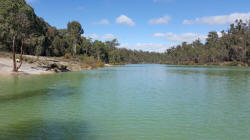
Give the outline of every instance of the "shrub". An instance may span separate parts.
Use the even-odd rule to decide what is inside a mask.
[[[81,55],[79,56],[78,57],[82,63],[83,64],[81,65],[86,64],[85,66],[86,68],[86,65],[89,66],[93,67],[91,68],[104,67],[104,63],[101,61],[96,60],[93,56]]]
[[[72,57],[70,53],[66,53],[64,57],[67,59],[73,58]]]
[[[96,63],[97,67],[104,67],[104,63],[100,61],[97,61]]]

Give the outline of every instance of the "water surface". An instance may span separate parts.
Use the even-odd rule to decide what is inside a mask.
[[[237,140],[248,140],[250,136],[250,68],[224,67],[181,67],[162,65],[126,65],[126,66],[106,68],[73,73],[62,73],[53,75],[31,76],[21,76],[9,78],[4,77],[0,77],[0,139],[53,139],[100,140]]]

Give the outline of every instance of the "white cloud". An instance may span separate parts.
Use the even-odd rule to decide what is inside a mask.
[[[100,39],[105,41],[114,40],[112,39],[117,39],[118,37],[117,36],[112,34],[108,34],[100,35],[100,36],[96,34],[90,34],[88,35],[82,35],[85,37],[89,39],[97,40]]]
[[[222,37],[222,33],[221,32],[217,32],[218,36],[221,37]]]
[[[98,22],[94,22],[93,24],[101,24],[105,25],[110,24],[109,20],[105,19],[102,19],[102,20]]]
[[[100,37],[99,36],[95,34],[89,34],[91,35],[87,35],[87,38],[91,39],[96,40]]]
[[[191,33],[178,34],[174,34],[170,32],[168,33],[157,33],[153,34],[153,37],[157,37],[166,38],[167,41],[180,43],[182,42],[186,42],[191,43],[191,42],[196,40],[197,39],[201,39],[199,40],[204,41],[207,37],[206,35]]]
[[[135,26],[135,23],[132,19],[125,15],[123,15],[119,16],[116,20],[116,23],[121,24],[125,24],[131,26]]]
[[[163,33],[156,33],[152,36],[157,37],[165,37],[167,35]]]
[[[136,44],[122,44],[119,46],[117,47],[120,48],[125,48],[133,50],[140,50],[152,52],[164,52],[172,46],[174,45],[163,44],[159,44],[147,43],[138,43]]]
[[[185,20],[184,19],[183,24],[193,24],[193,21],[191,20]]]
[[[101,38],[104,40],[110,40],[117,39],[117,36],[116,36],[112,34],[104,34]]]
[[[149,24],[168,24],[171,19],[171,17],[169,16],[166,16],[162,17],[149,20]]]
[[[28,3],[36,2],[38,0],[26,0],[27,4]]]
[[[206,17],[197,18],[193,20],[185,20],[184,19],[183,24],[188,24],[201,23],[213,25],[220,25],[234,23],[237,19],[248,20],[250,19],[250,12],[246,13],[233,13],[229,15],[210,16]]]

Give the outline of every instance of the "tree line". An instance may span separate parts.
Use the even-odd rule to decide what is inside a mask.
[[[226,31],[221,31],[221,36],[219,36],[217,32],[213,31],[209,33],[205,43],[202,43],[199,39],[191,43],[184,42],[180,45],[171,48],[166,51],[167,63],[178,64],[205,64],[209,63],[213,64],[213,63],[217,64],[221,62],[239,62],[243,63],[248,64],[250,63],[250,20],[248,21],[236,20],[235,23],[231,24],[229,29]]]
[[[103,42],[103,41],[88,39],[83,36],[84,30],[82,26],[79,22],[75,21],[69,22],[66,29],[57,29],[46,22],[43,18],[39,17],[35,14],[34,9],[25,2],[25,0],[0,0],[0,50],[5,51],[13,52],[13,56],[15,59],[15,53],[31,55],[44,56],[56,56],[54,57],[69,56],[76,57],[82,55],[88,57],[93,57],[96,59],[105,63],[157,63],[161,61],[163,55],[159,53],[155,53],[140,51],[130,50],[123,48],[116,48],[119,44],[117,39],[112,40]],[[14,66],[14,71],[18,71],[18,67]]]

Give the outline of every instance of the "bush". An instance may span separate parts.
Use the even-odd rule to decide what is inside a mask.
[[[97,67],[104,67],[104,63],[100,61],[97,61],[96,63]]]
[[[125,65],[125,63],[121,62],[117,62],[113,63],[109,63],[112,65]]]
[[[96,63],[96,61],[94,57],[90,56],[91,57],[83,55],[81,56],[80,57],[81,61],[82,61],[87,64],[92,64]]]
[[[95,59],[93,56],[80,55],[79,57],[78,55],[78,57],[82,63],[92,67],[92,68],[103,67],[104,67],[104,63]]]
[[[70,53],[66,53],[64,57],[67,59],[73,58],[72,57]]]

